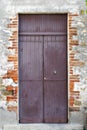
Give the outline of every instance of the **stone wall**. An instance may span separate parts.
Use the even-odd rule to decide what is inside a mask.
[[[87,99],[86,95],[87,91],[87,85],[86,87],[87,81],[87,66],[86,68],[87,62],[87,52],[86,54],[87,46],[87,17],[85,13],[85,15],[81,15],[80,13],[82,9],[86,8],[85,4],[85,0],[75,0],[71,1],[67,0],[61,0],[61,2],[59,2],[59,0],[54,1],[54,0],[49,1],[49,5],[47,0],[37,0],[33,1],[29,0],[24,1],[16,0],[9,0],[7,4],[7,0],[1,0],[2,5],[1,3],[0,7],[1,11],[0,16],[0,55],[0,85],[0,110],[2,114],[4,110],[4,114],[8,115],[8,117],[10,117],[10,113],[11,114],[13,115],[13,119],[18,121],[18,87],[19,89],[18,82],[18,13],[68,13],[68,49],[67,47],[68,53],[68,87],[69,93],[68,97],[69,103],[69,111],[80,111],[82,112],[86,110],[87,104],[86,99]],[[9,118],[8,118],[7,122],[11,122]],[[17,119],[16,117],[17,114]]]
[[[79,81],[77,84],[76,82],[74,86],[74,90],[81,92],[80,93],[80,99],[81,103],[80,110],[84,112],[87,112],[87,14],[81,14],[81,15],[76,18],[75,17],[76,24],[78,31],[78,36],[77,36],[79,44],[77,47],[73,47],[73,50],[76,52],[75,57],[76,59],[80,59],[78,60],[83,63],[80,67],[80,65],[76,67],[73,68],[74,73],[77,73],[79,76]],[[84,7],[83,10],[87,10],[87,7]]]

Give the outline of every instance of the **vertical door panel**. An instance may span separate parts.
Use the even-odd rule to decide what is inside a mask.
[[[20,62],[19,67],[20,71],[19,75],[20,85],[20,97],[21,95],[20,102],[20,120],[22,123],[33,122],[42,122],[43,120],[43,84],[42,86],[43,78],[43,70],[42,66],[43,62],[42,53],[42,47],[43,37],[39,36],[20,36],[20,43],[19,47],[20,51]]]
[[[67,93],[66,88],[66,81],[45,81],[44,86],[44,121],[47,123],[63,123],[67,121],[66,118],[67,120],[67,116],[66,101],[66,97],[65,93]]]
[[[36,122],[38,123],[43,122],[43,97],[42,93],[43,93],[42,89],[41,85],[42,87],[42,82],[40,81],[23,81],[19,84],[21,85],[21,89],[20,94],[22,98],[20,100],[20,119],[21,123],[36,123]]]
[[[67,122],[67,99],[66,76],[66,69],[67,71],[66,64],[66,36],[45,36],[44,39],[44,121],[47,122],[51,122],[49,123],[56,122],[54,123],[63,122]]]
[[[43,37],[39,36],[20,36],[20,70],[21,68],[20,75],[21,75],[20,78],[22,80],[41,80],[43,79],[42,70],[42,64],[43,60],[42,55],[42,51],[43,47],[42,49],[43,43]]]
[[[66,80],[66,70],[67,72],[66,67],[66,45],[65,40],[66,42],[66,36],[45,36],[44,39],[44,77],[46,77],[46,80]]]

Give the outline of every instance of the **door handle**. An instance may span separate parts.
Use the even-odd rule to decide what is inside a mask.
[[[53,72],[56,76],[57,72],[55,69]]]
[[[44,77],[44,80],[46,80],[46,77]]]

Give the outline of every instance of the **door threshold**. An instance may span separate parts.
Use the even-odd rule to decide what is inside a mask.
[[[46,124],[41,123],[37,124],[33,124],[35,123],[31,124],[17,124],[13,125],[15,124],[11,125],[5,125],[3,126],[3,130],[83,130],[84,126],[85,125],[77,124],[68,124],[70,123],[66,124],[48,124],[50,123]]]

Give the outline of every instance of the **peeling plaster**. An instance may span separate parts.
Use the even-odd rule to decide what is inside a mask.
[[[9,79],[3,79],[3,85],[7,86],[11,86],[10,85],[14,87],[18,86],[18,84],[14,82],[12,78],[7,78]]]

